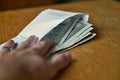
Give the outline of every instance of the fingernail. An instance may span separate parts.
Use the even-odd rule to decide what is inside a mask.
[[[72,56],[68,53],[66,53],[64,54],[67,59],[72,59]]]
[[[31,44],[32,45],[33,45],[38,41],[38,37],[35,36],[35,35],[31,35],[33,36],[30,36],[28,40]]]
[[[34,35],[30,36],[30,38],[37,38],[35,37],[37,36]]]
[[[39,38],[34,35],[32,35],[31,37],[30,35],[30,39],[34,41],[35,41]]]
[[[9,40],[8,43],[10,44],[14,44],[15,43],[14,40]]]
[[[54,41],[49,39],[44,40],[48,42],[50,42],[48,43],[54,44]]]

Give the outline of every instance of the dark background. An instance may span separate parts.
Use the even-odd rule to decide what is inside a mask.
[[[9,10],[14,9],[25,8],[29,7],[42,6],[47,5],[58,4],[70,2],[80,1],[82,0],[0,0],[0,10]]]

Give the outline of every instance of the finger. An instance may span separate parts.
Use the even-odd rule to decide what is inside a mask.
[[[53,44],[53,41],[49,40],[44,40],[46,41],[41,41],[32,47],[31,52],[34,53],[38,54],[42,56],[44,55]]]
[[[15,43],[14,47],[12,48],[15,49],[16,49],[18,45],[18,43]]]
[[[34,36],[31,36],[25,41],[20,44],[17,48],[18,50],[19,48],[19,50],[28,48],[35,44],[38,40],[38,38],[37,37],[33,35]]]
[[[58,54],[52,57],[52,60],[51,58],[50,62],[53,66],[53,68],[55,71],[56,72],[61,71],[59,70],[63,69],[69,65],[72,60],[72,58],[70,54],[68,53],[61,53],[63,54]]]
[[[1,51],[2,53],[6,53],[10,51],[14,48],[15,42],[12,40],[10,40],[6,42]]]

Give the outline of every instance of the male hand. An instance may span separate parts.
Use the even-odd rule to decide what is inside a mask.
[[[69,53],[65,52],[66,53],[57,54],[53,56],[48,60],[49,59],[45,59],[45,55],[49,49],[54,43],[50,40],[40,41],[38,41],[38,38],[34,36],[31,36],[25,41],[19,45],[18,46],[14,46],[16,45],[14,41],[12,40],[10,40],[5,44],[0,52],[0,80],[50,80],[56,76],[60,70],[64,68],[69,65],[69,64],[72,60],[71,55]]]

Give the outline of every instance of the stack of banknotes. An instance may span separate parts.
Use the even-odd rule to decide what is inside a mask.
[[[92,24],[82,21],[80,17],[76,16],[73,16],[65,20],[50,31],[44,36],[43,36],[41,40],[50,39],[54,41],[55,43],[54,47],[50,50],[48,55],[54,54],[54,53],[62,51],[66,51],[67,50],[75,47],[93,38],[96,34],[91,32],[93,29]]]
[[[19,44],[27,39],[29,36],[34,35],[38,36],[39,38],[39,40],[43,40],[50,39],[54,41],[55,43],[53,47],[49,50],[47,55],[45,56],[49,56],[57,52],[64,51],[68,50],[77,46],[93,38],[96,34],[90,31],[94,30],[93,29],[92,24],[88,23],[88,14],[82,13],[69,12],[65,11],[51,9],[47,9],[42,12],[29,24],[23,30],[14,38],[12,39],[15,41]],[[4,45],[3,43],[0,47],[2,47]]]

